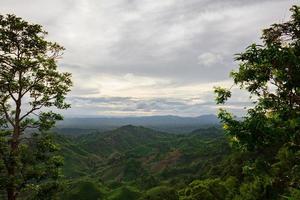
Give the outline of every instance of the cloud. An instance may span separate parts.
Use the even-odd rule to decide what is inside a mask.
[[[193,115],[197,112],[215,112],[215,109],[197,109],[191,106],[186,110],[180,105],[166,106],[161,102],[151,102],[147,100],[156,98],[175,99],[177,103],[187,99],[199,98],[201,102],[213,102],[212,86],[220,84],[231,85],[228,75],[231,70],[237,67],[237,63],[233,63],[233,55],[244,50],[247,45],[258,41],[262,29],[272,23],[285,21],[289,17],[288,9],[294,4],[298,4],[297,0],[256,0],[252,1],[242,0],[217,0],[213,1],[203,0],[166,0],[162,1],[144,0],[104,0],[100,1],[92,0],[64,0],[43,1],[33,0],[22,1],[14,0],[1,0],[0,14],[13,13],[35,23],[42,24],[49,33],[48,38],[61,44],[67,48],[63,59],[59,63],[62,70],[72,72],[74,81],[73,90],[69,97],[105,98],[110,97],[130,97],[143,102],[138,106],[125,106],[115,105],[115,101],[102,103],[97,111],[84,107],[90,105],[78,100],[75,107],[78,113],[110,115],[119,113],[124,114],[127,108],[129,114],[152,114],[155,107],[164,108],[162,112],[187,115]],[[75,113],[72,108],[69,113]],[[148,107],[143,111],[142,106]],[[202,95],[210,92],[211,95]]]
[[[108,115],[106,114],[118,116],[131,115],[174,115],[174,114],[182,116],[197,116],[203,114],[209,114],[214,113],[218,110],[219,106],[216,105],[214,101],[204,101],[200,98],[183,98],[181,99],[164,97],[166,98],[143,98],[121,97],[72,97],[67,100],[72,104],[72,109],[64,114],[71,115]],[[225,106],[228,109],[236,111],[236,113],[241,114],[243,111],[244,107],[249,107],[252,105],[247,99],[241,100],[237,101],[231,101],[229,105]],[[83,114],[81,111],[83,108],[86,110]],[[210,96],[211,94],[207,92],[206,96]]]
[[[204,53],[198,56],[198,64],[202,66],[207,67],[220,63],[223,61],[223,57],[219,54],[215,54],[210,52],[205,52],[207,53]]]

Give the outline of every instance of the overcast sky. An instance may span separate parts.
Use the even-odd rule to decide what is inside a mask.
[[[49,40],[58,42],[66,48],[65,55],[59,63],[61,71],[67,71],[73,74],[74,86],[72,92],[68,95],[68,99],[72,104],[72,108],[63,114],[70,116],[96,115],[107,116],[148,115],[167,115],[196,116],[204,114],[215,114],[217,109],[214,102],[213,86],[218,85],[230,87],[232,83],[228,76],[229,72],[239,66],[233,62],[234,54],[242,51],[248,45],[254,42],[259,42],[259,37],[262,29],[275,22],[282,22],[288,20],[290,15],[289,8],[300,1],[291,0],[145,0],[25,0],[0,0],[0,14],[13,13],[33,23],[41,24],[48,33]],[[239,116],[243,111],[244,107],[249,105],[247,95],[234,89],[233,100],[226,106]]]

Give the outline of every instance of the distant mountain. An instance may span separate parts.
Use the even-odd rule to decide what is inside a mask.
[[[216,115],[204,115],[197,117],[183,117],[167,115],[168,116],[154,116],[132,117],[114,117],[84,118],[66,118],[63,122],[58,123],[57,128],[59,131],[68,134],[90,133],[96,130],[105,131],[114,129],[123,126],[127,125],[142,126],[160,131],[163,131],[173,133],[186,133],[196,129],[202,128],[206,126],[217,125],[219,121]]]

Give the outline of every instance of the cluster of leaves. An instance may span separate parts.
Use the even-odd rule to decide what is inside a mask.
[[[52,136],[46,133],[40,134],[33,133],[32,136],[24,138],[22,143],[19,148],[20,153],[11,160],[11,157],[9,153],[9,147],[7,147],[7,138],[2,137],[0,142],[2,158],[0,162],[0,172],[1,176],[0,180],[0,191],[4,193],[8,185],[12,182],[11,177],[6,175],[6,165],[10,162],[15,162],[18,170],[16,171],[13,182],[14,182],[19,198],[26,199],[53,199],[56,195],[57,191],[61,190],[63,185],[60,181],[62,176],[61,170],[60,169],[63,164],[63,157],[58,154],[59,150],[58,146],[54,142]]]
[[[294,5],[291,9],[292,15],[290,21],[280,24],[275,24],[263,31],[262,39],[263,43],[261,45],[253,44],[248,47],[245,52],[237,55],[236,59],[240,64],[239,69],[231,73],[234,83],[249,92],[255,104],[253,108],[248,109],[246,116],[242,120],[238,120],[231,114],[225,110],[220,110],[219,117],[224,124],[224,128],[234,147],[244,152],[249,152],[254,155],[248,160],[247,164],[243,165],[243,177],[240,188],[240,195],[245,199],[280,199],[280,198],[298,195],[300,190],[300,181],[299,177],[300,161],[299,154],[300,156],[300,7]],[[216,99],[217,103],[224,103],[231,95],[231,91],[220,88],[216,88],[217,97]]]

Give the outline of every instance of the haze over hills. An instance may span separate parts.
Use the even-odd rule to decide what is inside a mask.
[[[66,118],[61,122],[57,124],[58,131],[63,133],[70,134],[76,134],[89,133],[93,131],[105,131],[114,129],[123,126],[128,125],[141,126],[154,129],[156,130],[174,133],[186,133],[205,126],[218,125],[219,121],[216,115],[203,115],[196,117],[183,117],[177,116],[168,115],[164,116],[152,116],[130,117],[82,117]]]

